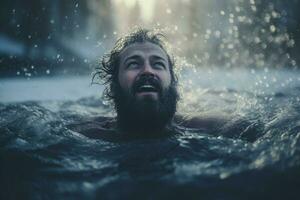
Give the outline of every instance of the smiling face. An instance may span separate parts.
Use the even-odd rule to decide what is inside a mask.
[[[144,29],[139,29],[117,40],[116,44],[110,52],[103,57],[99,70],[96,74],[107,86],[104,93],[108,99],[113,101],[114,106],[117,116],[117,127],[119,131],[124,133],[143,136],[163,133],[171,126],[173,117],[175,114],[179,97],[177,89],[177,79],[173,70],[174,66],[174,62],[171,58],[167,50],[164,35],[160,33],[151,31]]]
[[[142,43],[135,43],[127,47],[121,52],[120,57],[118,76],[119,83],[121,88],[128,93],[132,94],[138,100],[147,99],[158,100],[160,94],[170,86],[171,82],[170,64],[169,63],[168,57],[164,50],[159,47],[159,46],[149,42],[144,42]]]
[[[172,67],[167,53],[159,46],[153,43],[147,42],[136,42],[124,48],[119,57],[119,62],[117,78],[118,83],[116,83],[114,103],[117,113],[117,120],[119,128],[128,133],[142,135],[150,134],[151,135],[162,132],[171,121],[176,111],[176,107],[178,96],[176,85],[176,82],[172,75]]]

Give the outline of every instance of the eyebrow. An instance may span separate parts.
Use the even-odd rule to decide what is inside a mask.
[[[124,62],[125,64],[128,60],[135,59],[139,59],[142,57],[139,55],[133,55],[128,57],[127,57]]]
[[[130,56],[126,58],[125,57],[124,63],[129,62],[127,61],[132,59],[135,60],[141,59],[142,56],[138,55],[133,55],[131,56]],[[152,59],[161,60],[166,62],[168,61],[164,58],[158,55],[153,55],[149,57]]]
[[[165,61],[168,61],[166,59],[162,57],[157,55],[153,55],[153,56],[150,57],[156,59],[157,59]]]

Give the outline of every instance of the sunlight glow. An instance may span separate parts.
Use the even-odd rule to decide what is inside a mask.
[[[119,3],[119,5],[123,3],[124,3],[127,8],[130,9],[134,7],[136,5],[137,1],[138,0],[114,0],[115,4],[118,5]]]
[[[137,7],[138,7],[139,11],[139,15],[141,18],[145,23],[150,22],[152,21],[153,17],[156,0],[114,0],[115,5],[119,7],[125,6],[128,10],[129,12],[133,9]]]
[[[144,21],[148,22],[152,20],[154,11],[155,1],[156,0],[139,0],[139,3],[141,11],[141,16]]]

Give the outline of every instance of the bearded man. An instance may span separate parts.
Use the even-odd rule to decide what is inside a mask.
[[[165,128],[170,127],[176,110],[176,106],[178,99],[177,84],[177,80],[173,70],[174,66],[174,62],[166,51],[161,39],[162,35],[158,34],[152,34],[146,30],[140,30],[118,41],[111,53],[102,62],[102,67],[98,73],[102,79],[106,80],[109,86],[106,91],[106,95],[113,101],[117,115],[117,126],[119,130],[131,134],[158,134],[165,130]]]
[[[163,136],[171,135],[182,131],[186,128],[194,128],[203,130],[207,133],[224,126],[229,120],[225,117],[218,117],[194,118],[187,120],[183,120],[183,116],[175,115],[177,104],[179,97],[177,89],[177,78],[174,73],[174,61],[168,52],[163,41],[164,37],[160,32],[156,34],[147,30],[141,29],[118,40],[111,52],[103,57],[100,67],[94,76],[102,80],[107,87],[104,92],[105,96],[113,102],[117,116],[113,119],[104,117],[99,117],[84,124],[77,124],[77,126],[72,126],[72,129],[80,132],[89,137],[109,139],[119,137],[127,137],[141,138]],[[241,133],[242,128],[246,128],[239,123],[239,127],[231,126],[236,128],[230,129],[230,133]]]

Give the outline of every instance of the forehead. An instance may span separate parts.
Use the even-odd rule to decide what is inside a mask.
[[[166,60],[168,60],[168,57],[166,53],[162,48],[155,44],[148,42],[145,42],[141,43],[134,43],[126,47],[120,54],[120,59],[121,61],[127,58],[128,57],[135,55],[138,55],[143,57],[146,56],[158,56]]]

